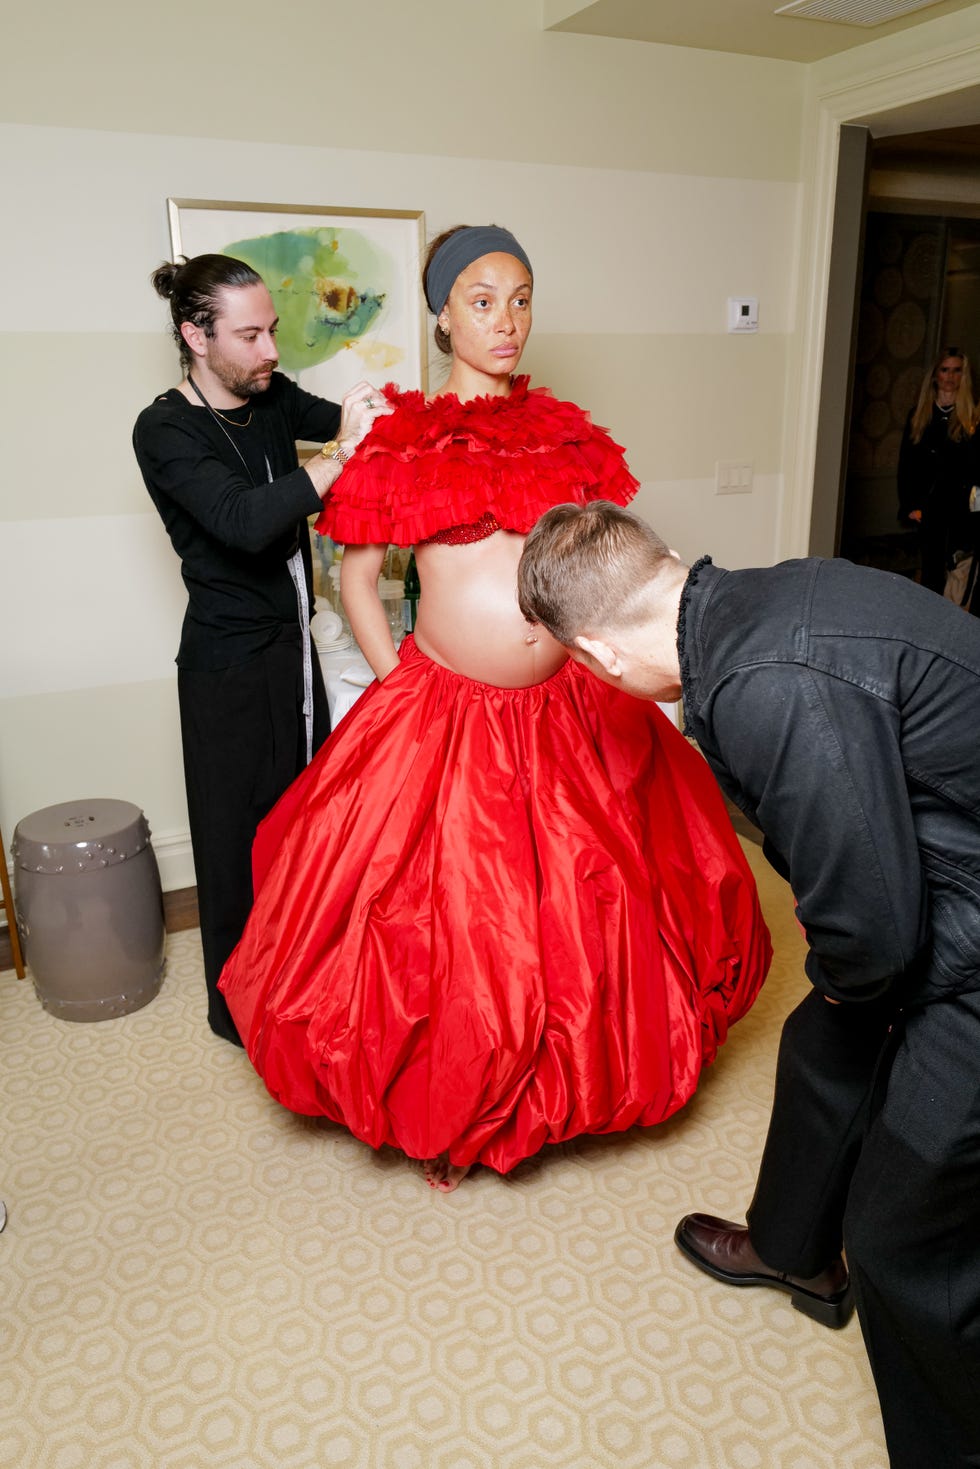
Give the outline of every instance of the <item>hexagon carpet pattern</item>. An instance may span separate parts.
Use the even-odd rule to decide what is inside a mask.
[[[807,988],[788,890],[747,842],[776,944],[775,970],[754,1010],[738,1025],[686,1111],[659,1128],[554,1147],[505,1178],[480,1170],[449,1197],[430,1192],[417,1169],[391,1150],[374,1153],[338,1128],[293,1117],[270,1100],[243,1053],[212,1037],[205,1024],[198,932],[171,935],[162,991],[143,1011],[97,1023],[67,1023],[44,1012],[29,982],[0,975],[0,1192],[9,1214],[0,1242],[0,1469],[607,1469],[886,1469],[880,1419],[858,1325],[833,1333],[795,1312],[782,1293],[725,1288],[693,1270],[671,1242],[677,1217],[693,1208],[743,1218],[767,1121],[779,1024]]]

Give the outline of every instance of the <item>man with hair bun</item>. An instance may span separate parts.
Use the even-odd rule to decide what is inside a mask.
[[[601,679],[643,699],[683,699],[686,725],[727,794],[765,834],[765,855],[790,884],[809,947],[805,968],[814,989],[784,1023],[771,1120],[747,1227],[700,1213],[682,1218],[674,1238],[687,1258],[718,1281],[787,1291],[797,1309],[828,1326],[846,1325],[854,1297],[870,1357],[893,1469],[952,1469],[980,1464],[980,758],[980,627],[974,618],[904,578],[837,560],[805,559],[762,569],[725,571],[703,558],[687,568],[638,517],[608,503],[557,506],[543,515],[526,541],[518,573],[519,604]]]
[[[276,370],[276,310],[262,278],[244,262],[216,253],[159,266],[150,279],[159,295],[170,302],[172,330],[186,376],[139,414],[132,441],[141,472],[182,564],[188,601],[177,659],[183,755],[211,1030],[235,1044],[241,1042],[217,982],[224,962],[237,942],[251,906],[251,844],[257,825],[330,731],[320,665],[310,650],[309,617],[313,599],[310,548],[305,519],[316,511],[385,403],[364,381],[348,392],[340,406],[305,392]],[[299,468],[295,440],[326,441],[320,453]]]

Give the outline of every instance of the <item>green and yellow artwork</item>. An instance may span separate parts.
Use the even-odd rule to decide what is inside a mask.
[[[325,362],[355,345],[367,363],[381,357],[376,366],[391,369],[403,358],[401,350],[379,340],[369,345],[364,339],[372,335],[384,315],[386,301],[397,280],[396,265],[386,250],[355,227],[291,228],[222,245],[222,253],[246,261],[264,278],[279,316],[278,342],[281,368],[293,374]]]

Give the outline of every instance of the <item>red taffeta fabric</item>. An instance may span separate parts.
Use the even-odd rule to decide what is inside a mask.
[[[416,1159],[448,1153],[453,1165],[481,1162],[503,1173],[550,1142],[659,1122],[686,1102],[729,1027],[753,1003],[772,953],[751,875],[707,765],[655,706],[630,699],[569,662],[544,685],[509,691],[472,682],[426,659],[407,638],[396,671],[370,689],[260,827],[254,850],[256,907],[220,982],[251,1059],[273,1096],[294,1112],[331,1117],[374,1148],[390,1143]]]

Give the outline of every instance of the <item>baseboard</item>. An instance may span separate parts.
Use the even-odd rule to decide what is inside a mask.
[[[151,841],[159,869],[162,887],[165,895],[171,891],[180,891],[194,886],[196,881],[191,843],[189,832],[185,831],[166,834],[152,833]]]

